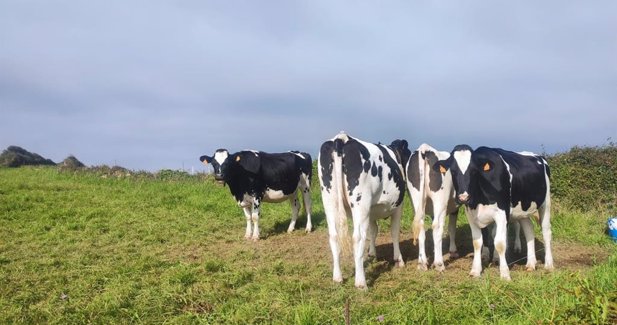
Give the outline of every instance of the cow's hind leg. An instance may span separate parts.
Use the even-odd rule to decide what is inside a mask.
[[[252,235],[252,212],[250,207],[243,207],[243,211],[245,215],[246,223],[245,239],[250,239]]]
[[[400,224],[402,212],[402,206],[397,208],[392,215],[391,220],[391,235],[393,243],[393,249],[395,265],[398,267],[404,267],[404,261],[400,249],[400,238],[399,240],[400,232]]]
[[[312,214],[312,202],[310,188],[310,181],[307,175],[303,174],[300,186],[301,191],[304,203],[306,213],[307,221],[305,229],[306,232],[312,232],[311,212]]]
[[[550,271],[554,270],[554,265],[551,246],[552,234],[550,219],[550,197],[542,208],[539,209],[540,220],[544,242],[545,248],[545,257],[544,268]]]
[[[360,208],[357,208],[352,211],[353,221],[353,255],[355,267],[355,287],[362,289],[366,289],[366,281],[363,262],[364,262],[364,253],[369,223],[369,218],[368,209],[364,210]]]
[[[527,244],[527,259],[526,270],[531,271],[535,270],[536,266],[535,241],[535,237],[532,224],[530,218],[524,218],[519,220],[518,224],[523,228],[523,230]]]
[[[253,208],[251,217],[253,224],[252,240],[254,241],[258,241],[260,233],[259,228],[260,206],[261,200],[257,198],[256,197],[253,201]]]
[[[459,257],[459,256],[456,245],[456,227],[458,211],[455,212],[450,214],[449,217],[448,229],[450,238],[449,245],[449,258],[451,259],[455,259]]]
[[[368,257],[371,258],[375,258],[376,256],[376,239],[378,232],[378,227],[377,220],[373,218],[372,217],[369,221],[368,233],[369,241],[369,246]]]
[[[434,207],[434,217],[432,225],[433,230],[434,254],[434,260],[433,265],[437,271],[441,272],[445,270],[443,259],[442,243],[444,226],[445,224],[445,217],[446,211],[442,209]],[[438,201],[434,206],[441,206]]]
[[[290,233],[295,229],[295,226],[299,212],[300,208],[300,203],[298,199],[297,192],[294,192],[290,197],[290,199],[289,199],[292,212],[291,221],[288,228],[287,232]]]
[[[511,224],[514,229],[514,252],[519,254],[522,250],[522,246],[521,244],[520,233],[521,226],[520,222],[512,220]],[[526,232],[525,235],[527,236]]]

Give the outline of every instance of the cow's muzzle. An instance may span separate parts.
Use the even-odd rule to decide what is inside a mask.
[[[469,194],[466,192],[457,196],[457,201],[461,204],[466,204],[469,200]]]

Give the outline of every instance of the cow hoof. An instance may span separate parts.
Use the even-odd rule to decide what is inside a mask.
[[[417,269],[421,271],[427,271],[428,269],[427,264],[420,263],[417,265]]]
[[[306,233],[310,233],[312,231],[312,227],[307,227],[305,230]]]
[[[257,236],[258,237],[253,237],[251,238],[253,242],[258,242],[259,241],[259,237]]]
[[[527,264],[526,267],[526,271],[531,272],[531,271],[535,271],[536,267],[535,264]]]
[[[546,264],[544,267],[544,269],[550,272],[553,272],[554,270],[554,266],[551,264]]]
[[[395,261],[395,266],[399,268],[403,268],[405,265],[404,261],[402,260],[399,260]]]
[[[502,280],[507,281],[511,281],[511,278],[509,274],[504,274],[506,275],[502,275],[500,276]]]
[[[478,278],[482,275],[480,274],[482,273],[478,272],[472,270],[469,274],[469,275],[474,278]]]
[[[460,257],[457,251],[454,251],[449,253],[449,258],[452,259],[456,259]]]
[[[287,231],[287,233],[292,233],[294,230],[294,228],[289,228]]]
[[[355,287],[360,290],[367,291],[367,289],[366,282],[359,282],[361,283],[357,283],[356,282]]]
[[[435,270],[439,272],[443,272],[445,269],[445,267],[443,263],[437,263],[439,264],[434,264],[434,266]]]
[[[342,283],[343,281],[343,280],[342,276],[334,276],[333,279],[334,282],[338,283]]]

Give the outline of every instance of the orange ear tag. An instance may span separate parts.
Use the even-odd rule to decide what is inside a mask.
[[[484,171],[488,171],[490,170],[490,166],[488,162],[486,163],[485,164],[483,168]]]
[[[444,166],[440,165],[439,168],[440,172],[443,174],[445,174],[447,170],[446,169]]]
[[[235,160],[236,162],[240,161],[241,157],[240,159],[240,156],[237,156]]]

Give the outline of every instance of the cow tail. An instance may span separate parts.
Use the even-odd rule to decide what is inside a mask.
[[[414,220],[412,227],[412,235],[413,243],[415,246],[420,232],[424,226],[425,204],[427,201],[427,192],[425,188],[426,180],[430,166],[428,166],[428,163],[425,158],[425,154],[427,149],[425,145],[421,145],[418,149],[418,156],[417,154],[419,173],[419,186],[420,202],[418,202],[417,206],[414,206],[415,213]]]
[[[335,149],[333,155],[333,172],[334,176],[333,185],[336,188],[332,190],[335,195],[335,205],[336,209],[335,224],[339,246],[344,255],[349,255],[351,252],[351,242],[347,222],[347,215],[345,207],[345,203],[346,197],[344,191],[343,166],[342,158],[343,154],[343,145],[349,139],[343,132],[335,137],[334,144]]]

